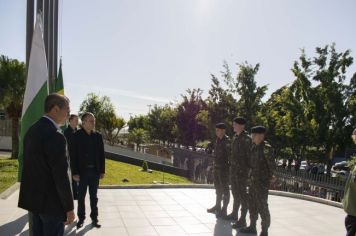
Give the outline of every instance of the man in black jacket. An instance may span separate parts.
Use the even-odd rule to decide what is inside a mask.
[[[45,115],[29,128],[24,138],[24,163],[21,182],[18,206],[29,211],[33,218],[33,235],[63,235],[64,231],[64,225],[72,223],[75,217],[71,188],[69,162],[67,151],[66,140],[60,129],[60,125],[64,124],[69,114],[69,100],[64,96],[57,94],[49,94],[45,101]]]
[[[68,127],[64,130],[64,135],[66,138],[68,146],[69,153],[71,153],[71,151],[70,151],[73,147],[73,140],[74,134],[77,130],[78,122],[78,115],[74,114],[71,114],[69,118],[69,123]],[[76,181],[72,181],[72,186],[73,196],[74,200],[77,200],[78,192],[78,184]]]
[[[85,198],[88,186],[89,189],[91,212],[90,216],[92,220],[92,225],[98,228],[102,227],[98,223],[97,191],[99,184],[99,179],[104,178],[105,168],[104,146],[101,134],[95,131],[95,118],[93,114],[89,112],[85,112],[82,117],[82,129],[78,130],[74,135],[73,143],[73,147],[71,150],[71,163],[73,178],[74,180],[79,182],[78,193],[78,216],[79,220],[77,224],[77,228],[82,227],[85,219]]]

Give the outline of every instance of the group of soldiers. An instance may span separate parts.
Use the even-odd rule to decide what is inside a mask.
[[[243,233],[250,233],[257,234],[256,223],[259,215],[261,216],[262,224],[261,222],[262,230],[259,236],[267,236],[270,223],[270,215],[268,205],[268,190],[275,166],[275,162],[271,146],[265,140],[266,127],[260,126],[256,126],[251,129],[251,137],[245,129],[246,119],[242,117],[238,117],[233,120],[233,129],[235,133],[231,141],[226,134],[226,124],[222,123],[216,124],[216,140],[214,152],[214,186],[216,190],[216,205],[206,211],[216,214],[217,218],[233,221],[232,227],[238,229]],[[229,185],[230,183],[233,197],[233,209],[231,213],[227,215],[227,209],[230,199],[230,192]],[[250,224],[247,228],[246,219],[247,210],[250,215]],[[240,210],[240,217],[237,216]]]

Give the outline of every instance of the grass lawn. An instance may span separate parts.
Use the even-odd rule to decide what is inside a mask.
[[[139,171],[142,168],[139,166],[123,163],[106,159],[106,171],[105,178],[100,181],[100,185],[123,185],[146,184],[153,184],[155,180],[157,182],[162,182],[163,178],[162,172],[158,171],[153,171],[153,173],[150,173]],[[165,183],[176,184],[186,184],[193,183],[186,178],[166,173],[165,172],[164,177]],[[121,180],[125,178],[130,181],[125,183]]]
[[[5,159],[1,155],[0,162],[0,194],[12,185],[17,182],[18,168],[18,162],[17,160]]]
[[[160,183],[163,179],[163,173],[158,171],[153,171],[153,173],[149,173],[140,171],[141,167],[120,162],[110,160],[106,160],[106,173],[105,178],[100,181],[100,185],[123,185],[146,184],[154,184],[154,182]],[[12,185],[17,182],[18,164],[18,160],[5,159],[5,156],[0,156],[0,193],[4,191]],[[165,183],[176,184],[186,184],[193,183],[186,178],[166,173],[165,172],[164,177]],[[130,182],[121,182],[125,177]]]

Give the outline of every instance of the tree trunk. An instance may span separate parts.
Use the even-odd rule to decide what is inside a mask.
[[[19,127],[19,117],[12,117],[12,152],[11,159],[16,159],[18,158],[19,146],[19,131],[18,133]]]

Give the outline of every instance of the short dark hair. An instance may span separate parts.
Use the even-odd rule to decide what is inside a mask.
[[[95,118],[94,114],[90,112],[86,112],[81,116],[81,120],[83,121],[89,116],[93,116]]]
[[[66,96],[55,93],[52,93],[47,96],[45,100],[44,109],[45,113],[49,113],[53,108],[53,107],[57,106],[61,109],[67,104],[69,103],[69,99]]]
[[[69,122],[70,121],[74,118],[78,118],[78,115],[74,114],[71,114],[69,118]]]

